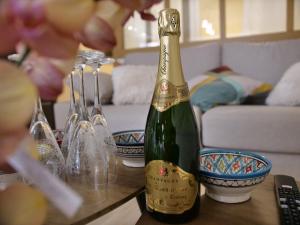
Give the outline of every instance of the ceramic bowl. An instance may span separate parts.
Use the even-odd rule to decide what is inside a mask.
[[[201,181],[206,188],[206,194],[211,198],[218,201],[228,203],[235,203],[247,201],[250,197],[251,192],[259,183],[263,182],[265,178],[269,173],[272,166],[271,161],[263,156],[253,153],[244,151],[219,149],[203,149],[200,153],[200,177]]]
[[[126,130],[128,131],[124,131],[116,132],[112,134],[117,146],[117,153],[122,159],[123,164],[130,167],[143,167],[144,165],[144,130]]]

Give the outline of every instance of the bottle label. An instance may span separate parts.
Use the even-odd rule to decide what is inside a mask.
[[[169,214],[181,214],[186,211],[192,208],[196,199],[198,191],[198,183],[196,180],[194,175],[187,172],[183,170],[179,167],[172,163],[161,160],[153,160],[147,164],[146,169],[146,203],[149,208],[158,212]]]
[[[173,85],[171,82],[166,79],[161,79],[156,85],[152,102],[152,105],[160,112],[161,112],[165,111],[173,106],[178,104],[181,102],[188,101],[189,99],[189,92],[188,87],[186,83],[184,85],[178,86]]]

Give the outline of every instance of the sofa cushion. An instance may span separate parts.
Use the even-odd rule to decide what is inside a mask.
[[[245,149],[270,152],[293,153],[300,153],[300,140],[299,136],[300,130],[300,108],[296,107],[255,106],[221,106],[212,109],[205,113],[202,118],[203,128],[203,142],[205,146],[210,147],[230,148],[239,149]]]
[[[282,76],[287,69],[293,64],[300,61],[300,39],[296,39],[294,40],[289,40],[272,42],[262,43],[244,43],[240,42],[232,43],[224,43],[222,50],[222,64],[228,66],[235,71],[239,73],[256,79],[274,84],[276,84]]]
[[[199,75],[219,66],[220,66],[220,53],[221,55],[220,46],[218,43],[210,43],[212,44],[195,45],[197,46],[181,48],[181,57],[183,68],[184,75],[187,80],[197,75]],[[125,56],[125,64],[144,65],[157,65],[159,61],[159,52],[158,51],[154,52],[130,53]]]
[[[293,65],[286,71],[281,79],[270,94],[266,101],[268,105],[272,105],[291,106],[299,106],[300,104],[300,62],[297,63]]]
[[[112,132],[124,130],[135,129],[145,129],[146,121],[150,105],[146,104],[144,105],[121,105],[117,106],[113,105],[104,105],[103,110],[109,126]],[[57,129],[63,129],[64,127],[69,107],[69,102],[59,102],[54,105],[55,125]],[[92,107],[89,107],[90,112]]]
[[[141,105],[121,105],[117,106],[113,105],[104,105],[103,110],[107,120],[112,132],[115,132],[124,130],[141,129],[145,129],[147,117],[150,106],[151,105],[145,104]]]
[[[248,96],[253,96],[267,92],[271,90],[272,86],[268,84],[255,79],[240,75],[232,71],[227,67],[223,66],[200,76],[197,76],[188,81],[188,84],[190,88],[191,96],[191,103],[201,108],[202,111],[205,112],[211,108],[217,105],[239,104],[243,103]]]
[[[113,87],[114,92],[113,95],[113,102],[115,105],[130,104],[150,104],[153,94],[155,83],[157,71],[157,67],[152,65],[122,65],[124,66],[119,66],[113,69],[112,75]]]
[[[110,74],[103,73],[101,72],[99,76],[99,89],[101,97],[101,101],[103,105],[104,104],[111,103],[112,97],[113,92],[112,79]],[[90,71],[84,73],[84,77],[85,95],[86,100],[89,105],[93,103],[94,101],[95,91],[94,93],[95,85],[95,76]],[[75,74],[73,80],[74,90],[79,93],[80,87],[80,78],[78,74]],[[69,76],[66,80],[66,84],[70,87],[70,79]]]

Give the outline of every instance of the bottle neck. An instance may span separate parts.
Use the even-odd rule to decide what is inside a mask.
[[[162,36],[160,39],[160,52],[159,67],[157,80],[165,79],[172,83],[173,85],[178,86],[185,85],[185,82],[182,69],[180,53],[179,38],[179,36],[175,35],[170,35],[168,36]]]
[[[179,35],[171,35],[167,36],[162,36],[160,39],[160,58],[158,71],[155,89],[152,101],[152,105],[160,112],[165,111],[174,106],[178,104],[189,100],[189,91],[186,83],[184,79],[181,62],[180,54],[179,39]]]

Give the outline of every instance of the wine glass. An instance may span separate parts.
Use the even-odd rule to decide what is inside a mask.
[[[75,187],[79,192],[83,189],[86,189],[98,191],[105,190],[107,185],[107,164],[105,154],[106,153],[98,149],[97,144],[97,139],[96,132],[92,124],[89,120],[89,117],[87,112],[84,94],[84,79],[83,74],[86,61],[85,59],[87,55],[81,51],[77,60],[82,62],[80,63],[76,63],[77,67],[76,68],[79,72],[80,81],[79,116],[79,121],[74,131],[73,137],[72,137],[68,154],[66,162],[67,178],[69,183]]]
[[[40,98],[38,98],[36,104],[30,127],[30,133],[36,143],[37,148],[39,155],[39,159],[51,172],[53,174],[63,179],[64,179],[64,173],[65,161],[57,142],[43,111]]]
[[[66,160],[68,153],[69,149],[69,145],[71,142],[75,128],[78,122],[78,105],[75,98],[74,91],[74,86],[73,79],[75,71],[73,70],[69,76],[70,76],[70,101],[69,110],[64,128],[64,134],[61,146],[61,150],[64,157]]]
[[[106,159],[108,163],[108,177],[109,181],[114,182],[117,178],[117,173],[118,163],[116,155],[117,147],[111,133],[102,109],[99,82],[100,67],[104,64],[111,64],[115,61],[110,58],[105,58],[105,55],[100,53],[96,51],[92,51],[87,58],[87,65],[92,68],[95,81],[94,94],[94,104],[91,115],[91,120],[97,135],[97,144],[99,149],[105,150],[106,155]]]

